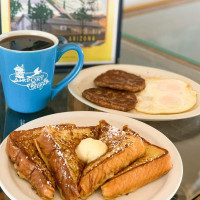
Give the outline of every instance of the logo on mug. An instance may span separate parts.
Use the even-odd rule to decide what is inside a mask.
[[[29,90],[33,90],[37,89],[41,90],[43,87],[49,83],[48,76],[49,75],[45,72],[41,72],[43,71],[38,68],[40,67],[38,67],[32,72],[25,72],[24,66],[23,64],[20,66],[18,65],[14,68],[15,72],[9,76],[9,79],[14,83],[21,86],[26,86]]]

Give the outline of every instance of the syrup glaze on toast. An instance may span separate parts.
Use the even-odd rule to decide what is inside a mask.
[[[72,200],[76,199],[80,196],[78,191],[78,187],[77,187],[80,177],[85,165],[85,163],[78,159],[77,154],[76,156],[75,150],[78,144],[84,139],[88,137],[94,138],[98,138],[98,131],[99,131],[98,127],[74,127],[63,130],[56,127],[50,126],[46,126],[43,130],[41,135],[36,139],[36,143],[39,150],[47,164],[50,170],[53,174],[55,178],[56,184],[58,187],[62,198],[68,200]]]
[[[79,185],[81,197],[82,199],[86,199],[90,195],[100,186],[107,180],[111,178],[118,172],[135,160],[140,157],[144,155],[145,151],[145,148],[141,138],[136,134],[131,132],[127,133],[116,128],[112,126],[103,120],[101,120],[99,124],[100,128],[99,139],[103,142],[108,146],[108,151],[103,155],[99,158],[93,161],[86,166],[83,172]]]

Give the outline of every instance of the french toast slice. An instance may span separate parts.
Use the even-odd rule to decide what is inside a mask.
[[[41,158],[34,144],[34,139],[38,137],[40,134],[43,128],[41,127],[39,128],[31,129],[29,130],[15,131],[11,133],[10,134],[7,139],[6,151],[8,156],[14,164],[14,166],[17,170],[18,175],[22,178],[27,180],[36,191],[39,196],[44,199],[52,199],[54,195],[55,191],[55,183],[54,179],[52,175]]]
[[[62,199],[69,200],[73,200],[77,199],[80,195],[78,189],[78,183],[80,179],[83,170],[86,164],[78,158],[75,152],[75,150],[79,143],[84,139],[89,137],[94,139],[98,138],[99,128],[95,126],[87,127],[74,127],[67,129],[63,130],[53,126],[46,126],[38,138],[36,138],[35,143],[38,149],[47,165],[49,169],[52,173],[55,179],[55,181],[61,195]]]
[[[33,141],[41,134],[43,127],[39,127],[33,129],[17,131],[10,133],[7,139],[6,152],[11,161],[13,162],[19,176],[31,183],[32,188],[36,190],[37,194],[43,199],[52,199],[54,195],[55,191],[55,183],[54,178],[41,157]],[[64,129],[76,126],[73,124],[63,124],[59,125],[55,126],[61,128],[59,129]]]
[[[112,126],[102,119],[99,123],[100,130],[99,133],[99,139],[107,145],[108,149],[106,153],[97,159],[88,164],[83,171],[83,173],[79,185],[80,194],[82,199],[86,199],[90,195],[99,187],[105,182],[131,163],[138,158],[144,155],[145,151],[145,147],[142,140],[138,134],[132,132],[128,133],[128,132],[121,131],[117,128]]]
[[[109,200],[114,199],[119,196],[125,194],[129,194],[127,193],[133,192],[139,188],[157,179],[167,173],[172,167],[172,165],[170,155],[168,151],[167,150],[157,146],[150,143],[144,139],[143,139],[146,150],[145,155],[134,162],[114,176],[114,177],[103,185],[101,187],[103,198]],[[125,127],[124,130],[125,131],[129,130],[128,127]]]

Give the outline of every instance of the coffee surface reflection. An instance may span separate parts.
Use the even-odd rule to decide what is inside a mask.
[[[25,35],[21,35],[23,36],[16,36],[7,38],[0,41],[0,46],[1,46],[8,49],[20,51],[33,51],[45,49],[50,47],[54,45],[53,41],[52,41],[49,39],[43,37],[35,36]]]

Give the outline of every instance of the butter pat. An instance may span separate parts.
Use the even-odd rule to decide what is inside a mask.
[[[108,148],[106,144],[99,140],[91,139],[93,138],[85,138],[87,139],[83,139],[77,147],[75,151],[79,159],[83,161],[88,163],[98,158],[104,154],[105,154]]]

